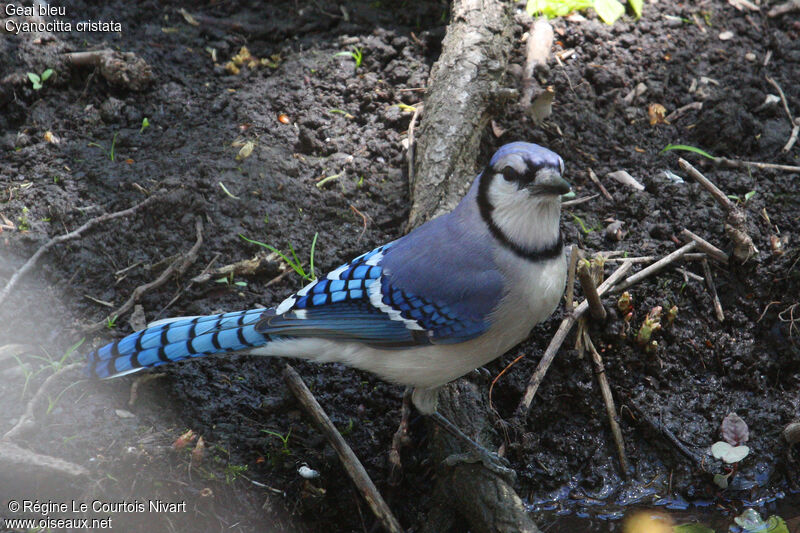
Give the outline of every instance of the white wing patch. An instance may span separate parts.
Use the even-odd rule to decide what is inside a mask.
[[[341,274],[351,266],[351,263],[347,263],[343,265],[328,273],[326,277],[330,280],[339,280]]]
[[[295,303],[297,299],[294,294],[281,302],[275,310],[276,315],[281,315],[290,310]]]
[[[378,252],[369,259],[363,264],[367,265],[372,266],[377,266],[380,262],[384,256],[383,252]]]
[[[369,298],[372,305],[388,315],[391,320],[402,321],[408,330],[417,330],[424,331],[425,329],[415,320],[405,318],[401,316],[401,311],[395,309],[389,305],[385,304],[382,300],[381,286],[382,276],[381,276],[372,283],[368,289]]]

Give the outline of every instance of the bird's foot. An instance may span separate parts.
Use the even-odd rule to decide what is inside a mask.
[[[513,484],[516,479],[516,472],[511,466],[508,460],[500,456],[496,453],[490,452],[484,448],[473,448],[468,452],[450,455],[444,460],[444,464],[451,467],[455,466],[461,463],[482,463],[485,468],[504,480],[509,484]]]

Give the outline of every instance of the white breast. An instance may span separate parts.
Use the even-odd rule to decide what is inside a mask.
[[[335,341],[316,338],[282,339],[252,350],[252,354],[297,357],[323,362],[339,362],[374,373],[386,380],[423,389],[437,388],[495,359],[526,338],[534,325],[550,316],[557,306],[564,289],[566,274],[566,262],[563,256],[544,261],[531,262],[520,258],[504,248],[500,253],[508,253],[514,257],[502,257],[508,290],[493,314],[491,330],[479,337],[463,343],[432,345],[396,350],[377,349],[359,343]]]

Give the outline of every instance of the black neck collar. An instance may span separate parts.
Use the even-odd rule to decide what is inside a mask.
[[[489,200],[488,195],[488,191],[491,180],[491,167],[487,166],[481,176],[477,196],[477,201],[480,213],[482,218],[489,228],[491,233],[498,241],[502,245],[512,251],[518,256],[531,261],[540,261],[555,258],[563,253],[563,238],[560,230],[556,241],[543,247],[529,248],[524,247],[510,240],[506,234],[499,228],[492,218],[492,214],[494,207]]]

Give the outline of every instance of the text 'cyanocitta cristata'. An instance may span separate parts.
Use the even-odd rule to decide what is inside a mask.
[[[561,196],[571,189],[561,175],[565,166],[560,156],[536,144],[516,142],[501,147],[455,209],[415,229],[407,235],[360,256],[301,289],[274,308],[232,312],[215,315],[167,319],[96,350],[89,357],[90,372],[101,378],[115,377],[173,361],[219,353],[238,353],[299,358],[322,362],[339,362],[374,373],[389,381],[414,387],[413,402],[422,413],[434,413],[437,388],[496,358],[527,337],[532,327],[552,314],[565,288],[566,266],[559,224]]]

